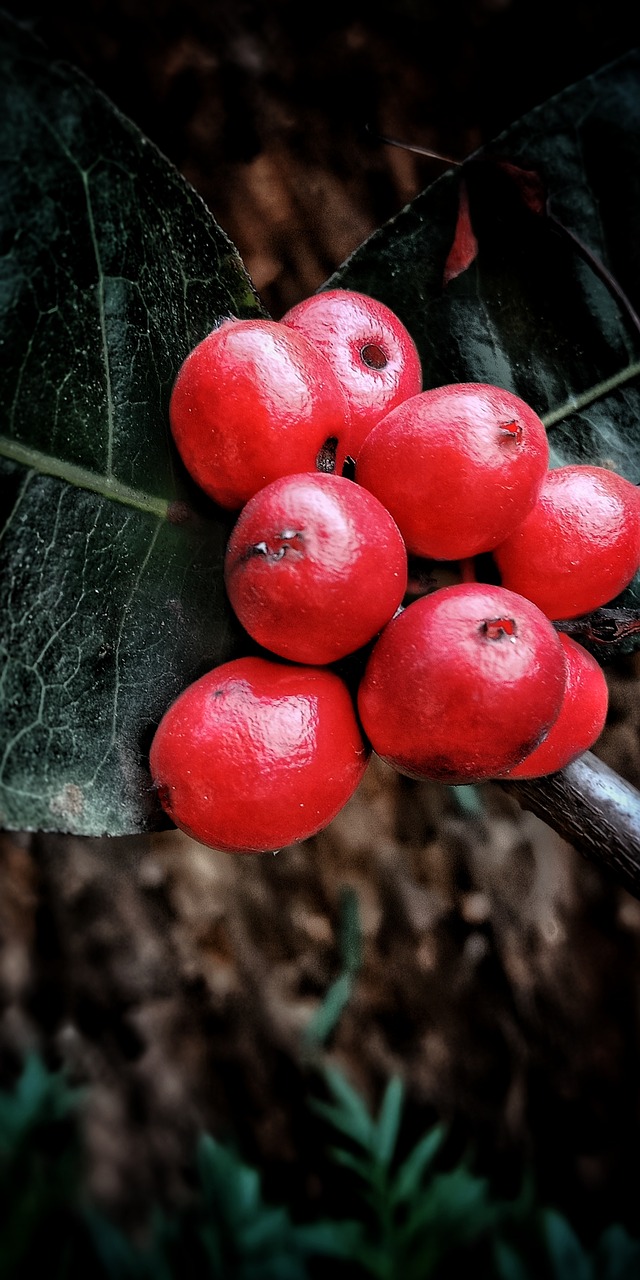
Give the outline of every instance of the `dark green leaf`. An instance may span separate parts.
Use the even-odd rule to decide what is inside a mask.
[[[0,195],[0,339],[2,343],[0,462],[0,650],[1,654],[0,823],[5,827],[118,835],[166,825],[150,783],[146,758],[153,730],[169,703],[189,681],[233,653],[240,633],[228,611],[220,566],[230,522],[189,483],[169,437],[168,401],[173,380],[188,350],[224,317],[264,313],[235,248],[173,166],[79,73],[52,60],[22,29],[0,14],[0,144],[2,156]]]
[[[567,89],[514,124],[457,170],[450,170],[358,249],[323,287],[348,287],[374,294],[397,312],[416,340],[423,363],[425,388],[460,381],[484,381],[508,388],[528,401],[548,424],[553,465],[585,462],[612,467],[636,483],[640,482],[640,255],[636,225],[640,200],[640,51],[635,50]],[[465,196],[477,247],[468,241],[462,260],[466,267],[445,284],[445,268],[453,243],[460,245],[460,208]],[[640,600],[640,579],[618,601],[636,605]]]
[[[458,1246],[473,1241],[493,1227],[503,1214],[505,1208],[492,1197],[487,1180],[476,1176],[461,1165],[450,1172],[435,1175],[411,1212],[399,1234],[406,1248],[414,1248],[417,1236],[428,1238],[434,1251],[438,1250],[441,1255]]]

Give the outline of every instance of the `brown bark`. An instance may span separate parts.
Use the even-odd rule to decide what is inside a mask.
[[[528,809],[547,822],[555,831],[633,895],[640,899],[640,792],[590,752],[585,752],[579,759],[560,772],[541,779],[502,784],[506,792],[514,796],[524,808]]]

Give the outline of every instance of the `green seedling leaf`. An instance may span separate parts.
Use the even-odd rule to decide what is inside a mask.
[[[167,826],[147,773],[147,754],[155,726],[178,691],[204,671],[233,655],[239,634],[225,599],[221,567],[229,519],[198,492],[185,474],[169,436],[168,401],[175,374],[190,349],[225,317],[265,314],[236,250],[180,174],[80,73],[51,59],[44,48],[7,17],[0,14],[0,143],[3,158],[0,191],[0,337],[3,353],[0,390],[0,825],[6,828],[120,835]]]
[[[216,1224],[209,1222],[203,1222],[198,1229],[198,1237],[203,1249],[212,1276],[223,1275],[225,1266],[220,1236]]]
[[[202,1197],[198,1219],[197,1234],[208,1260],[212,1277],[236,1277],[241,1280],[307,1280],[302,1249],[288,1211],[285,1207],[268,1205],[262,1198],[260,1175],[231,1149],[224,1146],[208,1134],[202,1134],[198,1142],[197,1161]]]
[[[562,1214],[552,1209],[543,1209],[541,1213],[542,1231],[554,1280],[595,1280],[596,1275],[593,1261],[586,1252],[574,1231]]]
[[[349,1169],[356,1174],[361,1180],[367,1184],[371,1183],[372,1173],[372,1164],[370,1158],[365,1158],[356,1155],[352,1152],[339,1147],[331,1147],[330,1153],[335,1162]]]
[[[361,929],[357,893],[348,885],[342,890],[340,905],[340,947],[342,970],[337,979],[332,983],[319,1007],[305,1029],[303,1039],[306,1049],[316,1049],[325,1044],[331,1034],[335,1029],[352,995],[353,982],[361,964]]]
[[[416,340],[423,364],[425,387],[468,381],[496,383],[524,397],[548,425],[553,465],[584,462],[611,467],[637,484],[640,480],[640,257],[637,248],[637,212],[640,199],[640,50],[633,51],[565,90],[518,121],[459,168],[448,170],[395,218],[372,235],[325,284],[370,292],[395,310]],[[640,604],[640,575],[617,602],[637,609]],[[629,643],[640,644],[640,631]]]
[[[428,1239],[435,1256],[444,1254],[453,1248],[473,1241],[493,1228],[504,1212],[503,1206],[492,1197],[487,1179],[475,1175],[461,1165],[449,1172],[434,1175],[423,1196],[418,1199],[398,1234],[405,1249],[415,1248],[418,1237]]]
[[[393,1076],[386,1087],[375,1128],[374,1139],[374,1147],[376,1160],[383,1166],[388,1166],[393,1158],[400,1126],[404,1096],[404,1086],[402,1080],[397,1076]]]
[[[311,1104],[316,1111],[323,1116],[338,1129],[352,1139],[368,1153],[372,1153],[375,1134],[374,1123],[362,1098],[337,1068],[326,1064],[323,1069],[324,1080],[337,1105],[333,1105],[314,1099]]]
[[[358,897],[356,891],[350,886],[346,886],[341,890],[340,901],[340,949],[344,970],[353,977],[359,972],[362,962],[362,933]]]
[[[423,1136],[400,1166],[394,1178],[391,1190],[393,1201],[398,1204],[415,1199],[426,1174],[430,1169],[447,1136],[447,1129],[442,1125],[436,1125]]]
[[[199,1139],[197,1153],[197,1166],[205,1204],[216,1209],[223,1208],[237,1223],[245,1223],[254,1217],[261,1207],[260,1177],[257,1171],[240,1160],[233,1151],[225,1147],[205,1132]]]
[[[640,1273],[640,1240],[631,1237],[625,1228],[619,1224],[614,1224],[602,1233],[596,1251],[596,1274],[599,1280],[635,1280]]]
[[[26,1057],[21,1074],[13,1090],[9,1092],[0,1092],[0,1161],[4,1161],[22,1143],[28,1140],[30,1134],[37,1125],[51,1124],[72,1116],[82,1096],[82,1090],[70,1086],[64,1071],[50,1072],[38,1054],[30,1053]]]
[[[0,1094],[0,1275],[9,1277],[32,1274],[42,1236],[47,1240],[47,1260],[52,1274],[62,1276],[68,1245],[64,1234],[73,1228],[73,1215],[81,1177],[81,1156],[76,1113],[81,1091],[70,1087],[63,1072],[50,1072],[36,1053],[27,1056],[20,1077],[12,1090]]]
[[[508,1242],[499,1237],[494,1241],[493,1250],[494,1280],[536,1280],[523,1256]]]
[[[337,1025],[343,1012],[350,1000],[353,988],[353,979],[350,973],[344,972],[330,985],[322,1002],[307,1025],[304,1032],[304,1041],[306,1046],[315,1048],[325,1044]]]
[[[294,1227],[295,1238],[303,1255],[308,1257],[321,1256],[349,1259],[353,1258],[357,1250],[362,1247],[364,1239],[364,1229],[362,1223],[356,1221],[344,1220],[339,1222],[327,1221],[298,1225]]]
[[[313,1099],[310,1104],[315,1112],[342,1133],[369,1152],[369,1146],[373,1129],[372,1121],[368,1118],[369,1127],[366,1136],[364,1125],[360,1118],[350,1112],[321,1100]]]
[[[261,1212],[255,1215],[253,1219],[247,1222],[244,1228],[242,1237],[243,1247],[247,1254],[264,1255],[281,1249],[288,1239],[291,1228],[290,1218],[286,1209],[282,1207],[270,1207],[262,1206]]]
[[[97,1257],[106,1276],[111,1280],[174,1280],[174,1274],[169,1261],[168,1248],[177,1235],[177,1226],[158,1210],[154,1211],[149,1244],[145,1247],[135,1245],[120,1229],[98,1210],[91,1206],[85,1210],[85,1219]]]

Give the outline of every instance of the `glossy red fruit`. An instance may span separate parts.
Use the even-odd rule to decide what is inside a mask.
[[[395,406],[422,389],[422,369],[418,351],[411,335],[393,310],[378,300],[361,292],[337,288],[312,295],[289,309],[281,318],[281,322],[303,334],[329,359],[346,394],[351,416],[350,454],[356,459],[363,440],[374,425]]]
[[[609,602],[628,585],[640,565],[640,499],[636,487],[620,475],[603,467],[572,465],[550,470],[545,478],[537,503],[521,524],[493,553],[504,586],[528,597],[551,619],[571,618],[588,612]]]
[[[375,752],[399,771],[410,776],[452,784],[476,782],[499,776],[525,758],[545,737],[559,713],[566,680],[566,658],[557,634],[549,620],[529,601],[503,588],[472,582],[445,587],[415,601],[389,622],[373,646],[358,690],[358,704],[362,724]]]
[[[190,475],[205,492],[224,508],[238,509],[263,485],[282,475],[323,466],[322,452],[328,440],[335,451],[335,469],[340,474],[349,448],[349,413],[344,393],[326,357],[303,336],[275,321],[257,319],[227,320],[205,338],[186,357],[175,380],[169,407],[170,426],[179,452]]]
[[[328,824],[353,794],[365,771],[369,749],[363,740],[349,691],[339,676],[327,669],[291,666],[259,657],[244,657],[222,664],[187,687],[165,713],[156,731],[150,751],[150,770],[161,804],[175,825],[202,844],[229,852],[248,853],[270,851],[311,836]]]
[[[604,673],[597,661],[586,649],[567,635],[560,633],[559,637],[567,660],[567,678],[563,700],[558,717],[543,742],[519,764],[515,766],[504,776],[513,779],[537,778],[562,769],[595,744],[605,725],[608,708],[608,687]]]
[[[419,393],[389,412],[368,435],[356,460],[355,480],[376,495],[397,522],[409,552],[438,560],[458,560],[490,550],[506,538],[534,505],[547,469],[549,454],[546,431],[539,417],[524,401],[507,390],[484,383],[449,384]]]
[[[232,608],[249,634],[262,646],[292,661],[326,665],[351,653],[370,641],[394,614],[405,594],[407,583],[407,557],[404,543],[394,520],[374,496],[344,477],[318,473],[306,473],[283,477],[262,488],[243,508],[231,533],[224,562],[225,581]]]

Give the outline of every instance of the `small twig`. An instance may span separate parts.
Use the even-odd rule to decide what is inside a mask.
[[[463,162],[426,147],[419,144],[409,143],[403,140],[391,136],[383,135],[374,130],[367,124],[365,127],[366,131],[379,142],[412,152],[441,162],[458,168]]]
[[[561,772],[538,779],[499,783],[504,790],[518,800],[522,807],[535,813],[582,854],[614,879],[636,898],[640,900],[640,792],[590,752],[586,752]]]

